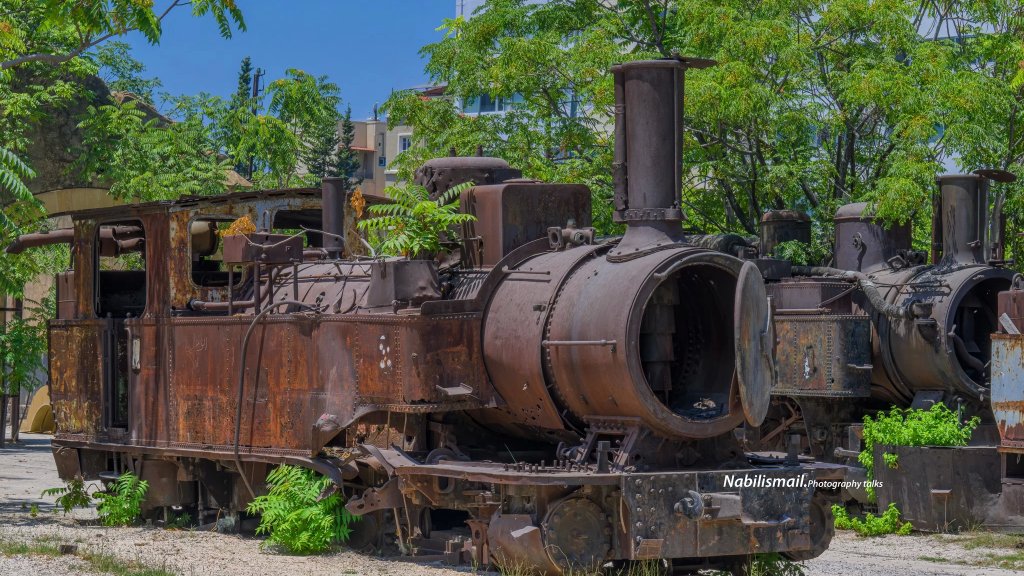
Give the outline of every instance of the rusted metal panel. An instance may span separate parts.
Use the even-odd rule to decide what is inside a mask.
[[[633,544],[631,557],[647,558],[717,556],[761,552],[811,550],[812,521],[810,512],[814,491],[811,474],[801,468],[791,469],[636,474],[623,477],[621,487],[624,502],[622,523],[628,527],[627,541]],[[640,555],[644,542],[657,543],[657,553]],[[745,485],[747,477],[751,484]]]
[[[549,227],[563,227],[571,220],[580,228],[589,227],[591,223],[591,196],[589,188],[582,185],[541,183],[516,181],[486,186],[476,186],[462,194],[463,211],[474,214],[477,220],[466,225],[466,236],[472,238],[477,237],[481,238],[480,256],[474,264],[492,266],[513,250],[535,239],[545,237]]]
[[[546,385],[542,353],[542,342],[546,337],[546,324],[554,298],[560,286],[580,261],[593,257],[592,252],[597,249],[584,248],[571,253],[552,253],[544,254],[503,272],[504,278],[485,315],[484,336],[487,369],[496,391],[504,401],[502,408],[522,423],[540,428],[559,429],[563,427],[563,420]]]
[[[887,267],[887,262],[901,252],[910,250],[912,245],[912,235],[909,223],[887,227],[882,225],[868,210],[868,203],[856,203],[842,206],[837,211],[835,218],[836,231],[835,262],[837,268],[867,272]]]
[[[271,317],[255,328],[246,355],[240,443],[243,452],[258,451],[307,454],[315,449],[310,446],[312,425],[327,409],[327,403],[316,375],[316,356],[307,354],[314,324],[310,321],[294,318]],[[238,373],[241,356],[240,343],[249,324],[249,319],[177,319],[169,322],[166,328],[170,333],[167,368],[170,377],[168,413],[174,418],[169,424],[167,438],[152,438],[181,447],[201,447],[224,450],[233,444],[233,416],[237,409]]]
[[[74,270],[68,270],[68,271],[57,274],[56,281],[57,309],[57,318],[66,320],[75,318],[77,314],[76,286]]]
[[[417,169],[414,181],[427,189],[431,199],[435,200],[452,187],[467,182],[472,182],[478,186],[495,184],[522,176],[522,171],[512,168],[504,159],[480,156],[455,156],[431,159]]]
[[[998,300],[997,314],[1001,315],[1006,314],[1010,321],[1016,327],[1019,332],[1024,332],[1024,289],[1020,289],[1018,286],[1021,276],[1015,276],[1013,281],[1014,285],[1013,289],[1005,291],[999,293]],[[1000,326],[1000,332],[1006,333],[1006,329]]]
[[[879,508],[883,509],[891,503],[897,504],[903,518],[912,523],[915,529],[933,532],[947,532],[970,528],[981,524],[987,517],[989,508],[997,504],[1000,490],[1000,458],[995,446],[941,447],[876,446],[874,454],[874,477],[881,484],[875,489]],[[883,453],[895,454],[897,459],[893,468],[882,459]]]
[[[55,423],[58,435],[71,435],[82,438],[95,438],[102,430],[102,405],[101,384],[103,379],[104,351],[102,335],[105,324],[103,320],[83,321],[71,321],[55,320],[50,323],[49,357],[50,361],[50,393],[53,406]]]
[[[826,278],[790,278],[767,286],[768,293],[772,298],[779,315],[786,315],[788,311],[795,310],[803,314],[817,313],[822,314],[855,314],[853,287],[850,283]]]
[[[779,315],[774,320],[778,339],[777,358],[780,379],[771,394],[788,396],[865,397],[870,396],[872,366],[871,362],[870,321],[866,316],[852,315]]]
[[[1024,336],[1000,334],[992,334],[991,392],[991,404],[1001,439],[1001,448],[1024,454]]]

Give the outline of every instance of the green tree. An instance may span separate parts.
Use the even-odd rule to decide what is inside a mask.
[[[357,175],[361,164],[357,151],[353,149],[355,137],[355,127],[351,117],[351,107],[347,107],[341,119],[339,146],[335,156],[332,175],[344,179],[347,184],[347,189],[352,190],[362,182],[362,178]]]
[[[43,360],[47,352],[47,320],[53,317],[54,302],[52,297],[28,310],[29,314],[23,318],[19,317],[8,321],[0,334],[0,357],[4,371],[0,394],[17,395],[23,389],[32,390],[42,383],[39,376],[45,366]]]
[[[153,1],[121,0],[5,0],[2,12],[5,18],[16,17],[25,12],[32,12],[40,25],[38,29],[27,29],[15,25],[7,19],[0,28],[0,71],[31,63],[41,63],[57,66],[79,57],[108,40],[138,31],[152,44],[158,43],[161,37],[163,20],[174,10],[190,5],[193,16],[200,17],[209,16],[214,19],[222,36],[229,39],[232,35],[232,24],[239,30],[245,31],[245,23],[241,12],[233,0],[169,0],[158,8]]]
[[[252,95],[253,69],[250,56],[246,56],[241,62],[238,77],[238,83],[235,92],[232,96],[230,106],[231,110],[247,107],[251,108],[254,104]],[[222,145],[225,150],[237,148],[241,138],[239,131],[225,128],[222,137]],[[249,176],[249,159],[243,158],[237,158],[234,166],[237,173]]]
[[[100,76],[109,88],[113,91],[128,92],[137,96],[150,105],[154,104],[154,91],[162,86],[162,82],[157,78],[144,78],[145,66],[130,55],[130,46],[126,43],[118,41],[110,41],[98,47],[95,54],[95,59],[100,71]]]
[[[238,77],[238,84],[233,98],[233,102],[237,106],[243,105],[243,103],[248,102],[251,97],[253,74],[253,69],[250,56],[245,56],[241,62]]]
[[[717,59],[718,66],[687,73],[684,153],[686,165],[683,200],[691,228],[755,233],[760,215],[769,208],[798,208],[815,215],[820,242],[828,244],[831,217],[838,204],[856,201],[871,201],[884,219],[927,221],[934,178],[946,157],[958,158],[962,168],[1017,166],[1024,147],[1020,130],[1022,67],[1021,2],[1014,0],[978,1],[940,5],[902,0],[879,2],[868,0],[747,2],[740,0],[553,0],[540,4],[522,0],[489,0],[471,19],[457,18],[443,22],[444,39],[422,48],[432,80],[446,85],[445,97],[425,100],[412,93],[396,93],[385,105],[391,123],[409,123],[418,134],[418,146],[396,159],[405,178],[424,158],[446,153],[451,146],[464,153],[480,145],[537,179],[581,181],[594,189],[597,227],[613,232],[610,222],[611,126],[612,83],[608,69],[616,62],[678,54]],[[459,103],[484,95],[518,102],[504,115],[462,115]],[[1017,187],[1007,187],[1008,205],[1017,206]]]
[[[319,178],[336,176],[334,165],[340,151],[341,139],[337,127],[324,126],[317,130],[308,137],[309,144],[303,156],[303,160],[310,175]]]
[[[134,102],[117,103],[90,108],[80,124],[85,133],[80,161],[83,170],[90,178],[110,182],[110,195],[123,200],[143,200],[172,199],[187,195],[205,195],[223,192],[226,188],[226,170],[231,166],[228,161],[219,157],[210,130],[199,110],[187,107],[192,101],[180,101],[174,110],[177,121],[164,125],[157,119],[145,120],[145,115]]]
[[[354,190],[362,180],[356,176],[360,163],[357,151],[351,149],[355,138],[355,128],[351,118],[351,109],[347,108],[337,125],[317,127],[317,132],[312,138],[304,161],[310,174],[318,178],[329,177],[339,177],[343,179],[347,191]]]

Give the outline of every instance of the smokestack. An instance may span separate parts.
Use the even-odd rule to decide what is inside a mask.
[[[989,195],[990,181],[1009,183],[1017,180],[1014,174],[999,170],[978,170],[971,174],[959,174],[940,176],[937,180],[939,195],[937,205],[938,213],[933,215],[933,255],[941,254],[941,264],[987,264],[994,259],[1002,259],[1003,230],[1001,201],[997,202],[996,213],[989,217]]]
[[[684,81],[685,71],[689,68],[705,68],[716,63],[711,60],[675,57],[659,60],[635,61],[612,67],[615,84],[615,155],[613,167],[615,222],[625,222],[629,227],[623,239],[608,255],[612,258],[624,258],[683,240],[682,221],[684,217],[680,205],[682,170],[682,144]]]
[[[321,208],[322,214],[323,246],[327,253],[329,258],[340,258],[344,249],[344,219],[346,196],[343,178],[329,177],[322,179],[322,195]]]

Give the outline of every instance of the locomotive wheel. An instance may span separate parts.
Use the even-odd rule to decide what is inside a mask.
[[[351,532],[348,539],[343,543],[351,549],[358,552],[372,553],[381,549],[383,541],[383,518],[380,512],[373,512],[359,517],[359,520],[350,524]]]
[[[819,493],[814,495],[810,509],[810,529],[811,549],[803,551],[796,551],[786,552],[782,554],[785,558],[796,561],[803,561],[813,559],[826,551],[834,535],[834,521],[829,500]]]
[[[553,563],[562,568],[569,568],[590,570],[598,568],[606,559],[611,549],[611,527],[608,516],[600,506],[588,498],[580,497],[571,497],[559,501],[550,507],[542,525],[546,550]]]

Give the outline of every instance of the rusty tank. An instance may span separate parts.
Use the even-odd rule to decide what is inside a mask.
[[[263,191],[71,213],[74,229],[47,238],[25,237],[21,245],[69,241],[73,266],[58,279],[59,317],[50,324],[51,390],[57,425],[52,448],[61,477],[111,478],[130,470],[151,483],[144,507],[153,516],[170,506],[190,509],[202,523],[222,515],[239,517],[251,498],[264,492],[267,469],[282,462],[307,467],[331,478],[346,497],[348,510],[361,516],[349,543],[354,548],[400,549],[455,560],[528,567],[549,574],[639,560],[664,559],[680,570],[735,567],[752,553],[777,552],[796,559],[817,556],[830,544],[832,490],[816,489],[812,480],[841,478],[842,468],[779,458],[748,458],[735,436],[736,427],[762,424],[776,379],[774,325],[763,279],[754,263],[686,242],[679,200],[684,72],[711,62],[677,58],[624,64],[614,68],[616,98],[615,209],[628,228],[622,237],[597,241],[590,225],[590,191],[582,185],[532,182],[496,160],[447,158],[425,167],[420,181],[437,193],[461,182],[484,178],[461,196],[462,208],[477,217],[440,258],[414,259],[373,254],[354,226],[363,204],[336,181],[325,180],[321,189]],[[257,229],[231,235],[228,229],[247,215]],[[110,254],[138,254],[131,267],[118,269]]]

